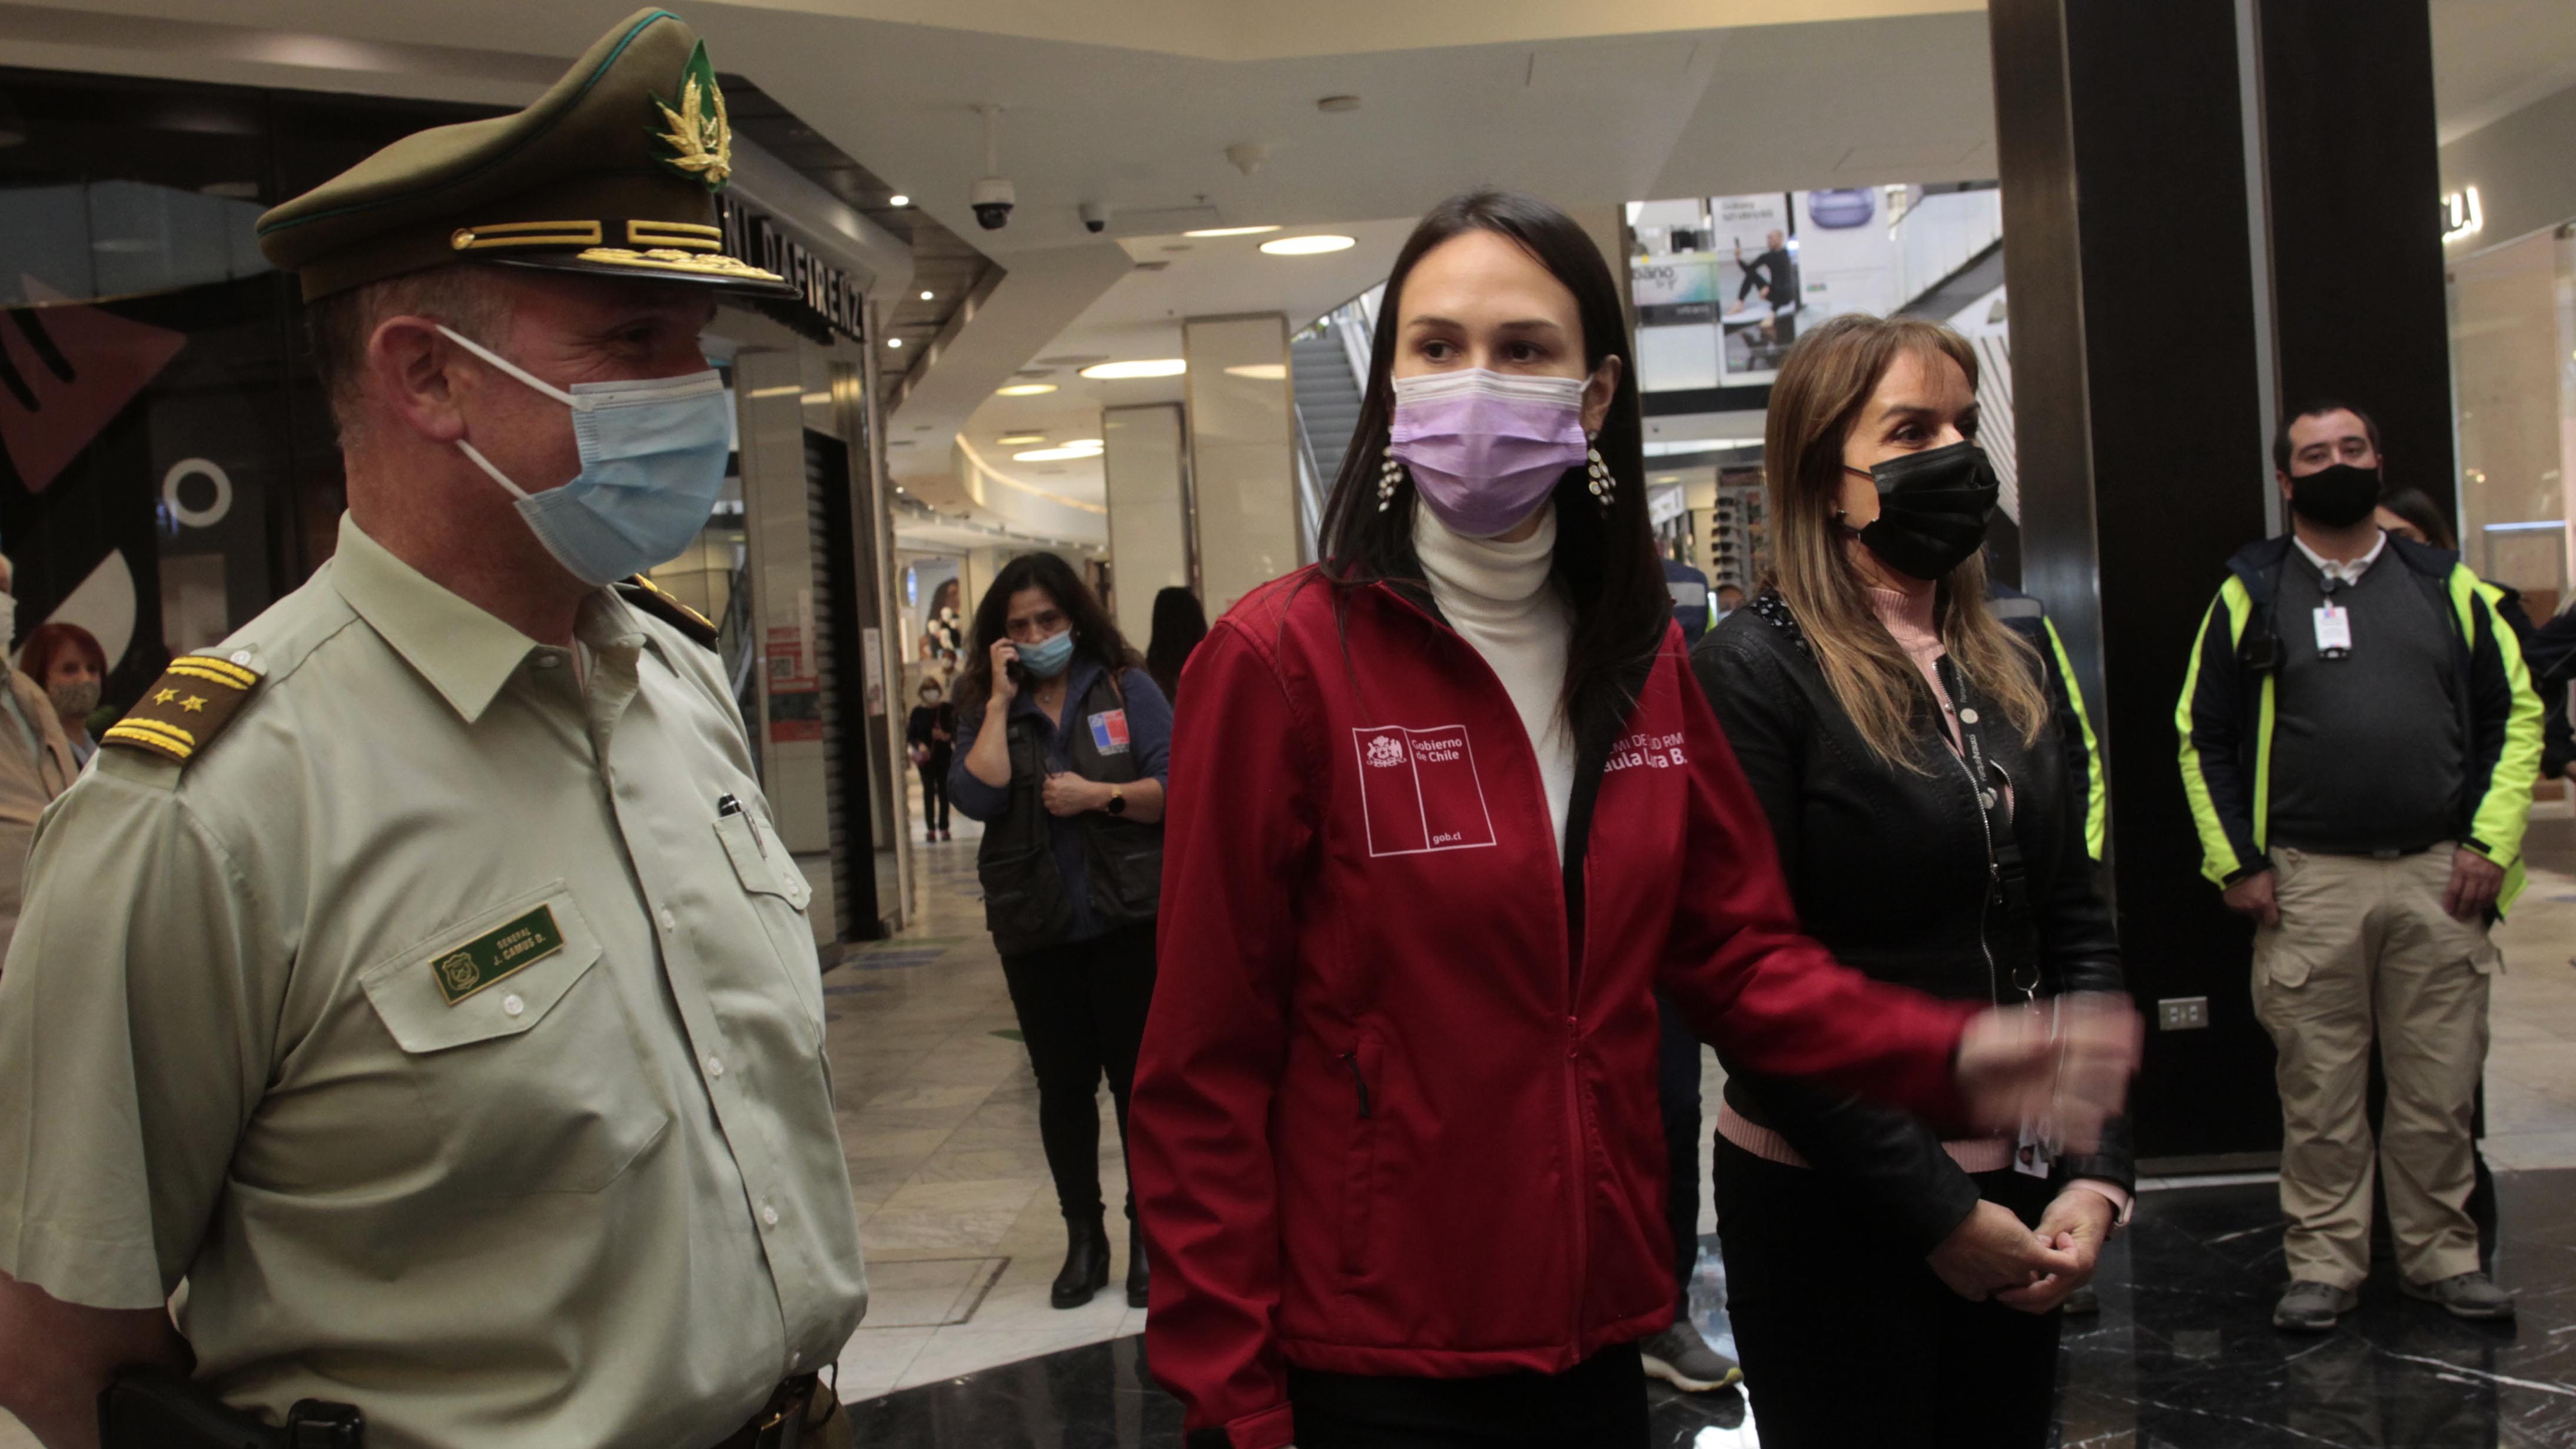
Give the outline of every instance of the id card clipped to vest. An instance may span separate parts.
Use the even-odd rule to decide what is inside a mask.
[[[2349,611],[2329,600],[2312,610],[2318,658],[2324,659],[2340,659],[2348,656],[2353,646]]]

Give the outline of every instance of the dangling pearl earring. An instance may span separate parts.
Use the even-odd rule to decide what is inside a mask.
[[[1606,513],[1612,504],[1615,491],[1615,480],[1596,448],[1587,447],[1588,489],[1596,499],[1602,511]]]
[[[1390,452],[1383,458],[1378,490],[1378,511],[1382,513],[1389,510],[1402,478],[1402,467]]]

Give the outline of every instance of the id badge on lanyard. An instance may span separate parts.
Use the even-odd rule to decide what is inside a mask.
[[[2322,659],[2340,659],[2349,656],[2353,644],[2349,611],[2330,599],[2312,610],[2317,655]]]

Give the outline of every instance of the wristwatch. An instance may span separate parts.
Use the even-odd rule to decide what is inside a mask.
[[[1127,801],[1120,786],[1113,785],[1110,798],[1105,808],[1108,814],[1115,816],[1123,816],[1127,808]]]

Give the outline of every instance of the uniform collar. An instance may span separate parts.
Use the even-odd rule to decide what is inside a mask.
[[[440,693],[468,724],[475,722],[531,653],[548,649],[496,616],[452,593],[393,555],[344,513],[329,573],[332,584],[355,612]],[[582,641],[598,649],[609,639],[643,634],[621,601],[604,589],[582,605],[577,631]]]

